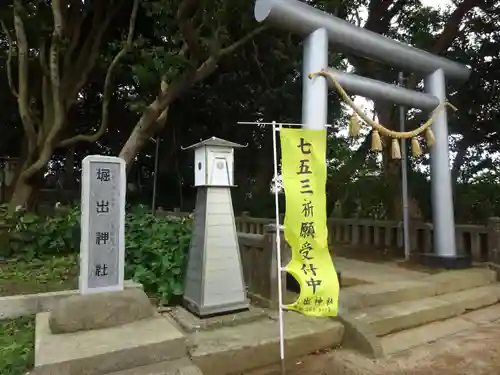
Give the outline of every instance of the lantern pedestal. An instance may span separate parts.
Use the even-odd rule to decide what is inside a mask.
[[[198,187],[196,206],[194,216],[194,227],[190,247],[184,295],[184,303],[187,309],[198,316],[207,316],[238,311],[249,308],[244,280],[231,196],[230,187]]]

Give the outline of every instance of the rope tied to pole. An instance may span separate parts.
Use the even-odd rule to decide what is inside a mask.
[[[446,100],[441,101],[434,111],[430,118],[423,124],[414,130],[401,132],[389,129],[383,125],[371,119],[358,107],[331,73],[323,70],[308,75],[309,79],[319,76],[325,77],[334,87],[343,100],[351,107],[354,112],[351,118],[349,128],[349,136],[354,137],[358,137],[361,129],[362,120],[372,128],[371,150],[379,152],[383,150],[381,138],[381,135],[392,139],[391,150],[392,159],[401,159],[401,152],[398,140],[403,139],[411,139],[411,143],[412,155],[416,157],[422,155],[422,150],[419,143],[418,136],[425,132],[426,143],[430,148],[435,142],[435,138],[431,126],[438,114],[447,107],[449,107],[456,111],[456,107]]]

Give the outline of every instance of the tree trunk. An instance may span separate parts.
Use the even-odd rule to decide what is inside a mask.
[[[25,208],[29,208],[34,191],[34,186],[31,182],[23,178],[22,174],[31,164],[36,158],[35,152],[30,152],[28,149],[27,142],[23,142],[22,145],[20,159],[15,171],[14,178],[14,182],[10,189],[8,200],[9,202],[8,210],[12,213],[19,205]]]
[[[119,154],[119,157],[125,161],[127,166],[127,172],[128,174],[135,158],[147,143],[150,137],[158,130],[156,124],[158,119],[162,114],[162,124],[166,123],[168,111],[168,107],[164,109],[160,107],[156,100],[155,100],[143,114],[136,125],[135,125],[133,130]]]
[[[23,178],[19,177],[14,186],[9,205],[9,212],[14,212],[18,207],[22,207],[28,209],[33,196],[34,189],[32,184],[31,184]]]

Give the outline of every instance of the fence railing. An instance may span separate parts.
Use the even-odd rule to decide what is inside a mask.
[[[357,245],[376,248],[382,247],[391,248],[404,248],[403,222],[360,219],[351,219],[329,218],[328,223],[329,242],[331,245],[340,244]],[[476,262],[494,261],[493,256],[496,251],[500,229],[499,218],[490,218],[485,225],[456,225],[455,231],[458,254],[468,255]],[[409,226],[410,250],[416,253],[433,253],[433,224],[420,221],[412,221]],[[236,218],[237,231],[241,233],[260,234],[265,234],[265,226],[274,223],[274,219],[255,218],[244,214]]]
[[[276,235],[275,220],[268,218],[256,218],[244,213],[235,219],[237,228],[243,267],[244,276],[249,295],[255,301],[268,305],[274,305],[278,302],[277,279],[278,275],[276,261]],[[328,222],[329,241],[330,245],[341,244],[357,245],[366,248],[403,248],[403,226],[401,222],[393,221],[383,221],[360,219],[348,219],[330,218]],[[487,262],[500,263],[500,218],[490,218],[485,225],[456,225],[456,232],[457,245],[459,254],[468,254],[474,262]],[[433,253],[432,247],[433,225],[429,223],[413,221],[410,224],[410,243],[412,252],[419,253]],[[290,260],[291,252],[282,235],[282,260],[284,265]],[[170,212],[159,210],[157,214],[162,215],[166,214],[178,216],[185,216],[189,214],[178,211]],[[283,287],[286,291],[286,277],[282,273]]]
[[[371,248],[403,248],[403,223],[398,221],[389,221],[362,219],[329,218],[328,225],[329,244],[333,245],[337,244],[356,245]],[[491,218],[483,225],[456,225],[455,231],[458,254],[469,255],[474,262],[496,261],[496,250],[500,245],[500,218]],[[433,253],[433,224],[420,221],[412,221],[409,226],[410,250],[416,253]],[[256,218],[244,213],[235,219],[238,233],[265,235],[266,226],[275,222],[274,218]],[[183,216],[187,214],[175,211],[168,214]],[[283,224],[283,216],[279,220]]]

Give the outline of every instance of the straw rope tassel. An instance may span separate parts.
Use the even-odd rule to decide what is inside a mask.
[[[391,153],[392,159],[401,159],[401,151],[400,149],[399,140],[395,138],[392,139]]]
[[[374,151],[378,152],[382,151],[382,144],[379,132],[377,130],[373,130],[372,132],[371,145],[371,150]]]
[[[417,157],[421,156],[422,154],[422,150],[419,142],[417,137],[413,137],[411,140],[411,142],[412,156]]]
[[[426,135],[425,133],[427,144],[429,147],[433,146],[435,142],[435,137],[433,132],[430,126],[426,130]]]
[[[351,117],[349,125],[349,136],[352,137],[358,137],[360,132],[361,126],[360,120],[356,114],[353,114]]]

